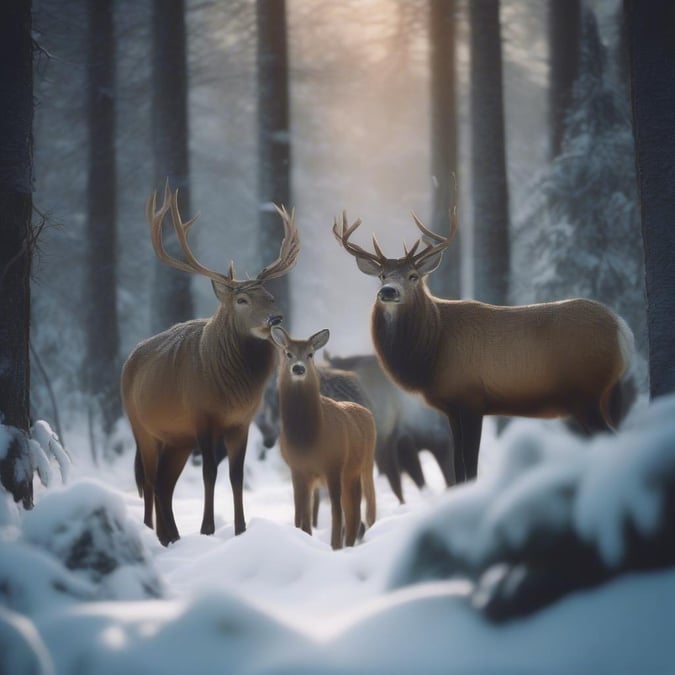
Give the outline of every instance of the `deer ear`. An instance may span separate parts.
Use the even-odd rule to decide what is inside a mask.
[[[315,352],[320,349],[328,342],[330,335],[329,329],[323,329],[310,337],[309,340]]]
[[[420,273],[425,275],[430,273],[437,269],[441,262],[444,251],[440,250],[430,255],[419,263],[417,266],[417,268]]]
[[[281,347],[285,348],[288,343],[289,337],[285,330],[280,326],[273,326],[270,331],[271,337],[274,343]]]
[[[225,285],[217,281],[212,280],[212,287],[217,298],[221,303],[225,304],[230,296],[231,298],[231,290]]]
[[[356,257],[356,262],[359,269],[364,273],[368,275],[375,276],[379,276],[382,267],[375,262],[369,259]]]

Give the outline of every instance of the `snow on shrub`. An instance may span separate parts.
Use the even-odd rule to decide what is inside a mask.
[[[126,599],[148,597],[159,597],[163,594],[162,585],[135,525],[128,517],[122,496],[94,481],[88,480],[75,483],[65,488],[46,493],[32,511],[24,515],[23,532],[26,541],[51,553],[70,570],[96,584],[100,598]]]
[[[396,587],[430,579],[462,577],[475,581],[473,601],[495,619],[530,611],[574,589],[595,584],[621,571],[675,565],[675,526],[668,518],[675,504],[675,395],[660,400],[635,417],[631,427],[616,435],[602,434],[587,442],[569,434],[543,434],[539,423],[517,420],[504,438],[504,451],[492,474],[450,492],[440,507],[417,528],[407,549],[394,567],[390,585]]]

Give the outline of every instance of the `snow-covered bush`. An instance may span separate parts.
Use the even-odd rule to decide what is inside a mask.
[[[424,580],[444,578],[468,578],[474,582],[472,602],[494,620],[529,612],[572,590],[599,583],[627,570],[656,568],[675,565],[675,524],[671,518],[675,507],[675,396],[660,399],[634,418],[631,426],[616,436],[603,434],[588,442],[572,435],[542,435],[537,422],[515,422],[505,434],[503,453],[491,475],[452,491],[444,503],[418,528],[392,576],[391,586],[400,586]]]
[[[23,534],[26,541],[53,555],[68,569],[96,585],[99,598],[125,599],[162,596],[163,592],[160,580],[153,568],[149,554],[143,544],[136,526],[129,518],[121,495],[96,482],[87,480],[75,483],[68,487],[45,494],[32,512],[26,514],[23,525]]]

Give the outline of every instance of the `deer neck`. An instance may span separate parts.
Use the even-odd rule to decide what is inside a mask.
[[[200,345],[201,366],[206,370],[205,375],[216,389],[227,392],[244,401],[262,392],[265,383],[273,371],[276,363],[276,350],[270,341],[258,338],[249,333],[242,333],[221,306],[214,315],[205,324]]]
[[[371,329],[374,346],[383,365],[393,379],[404,388],[421,392],[433,382],[440,331],[440,318],[438,309],[432,297],[426,293],[419,292],[414,301],[386,308],[381,302],[377,302],[372,313]]]
[[[283,434],[290,445],[299,450],[303,450],[313,446],[321,427],[323,416],[320,397],[319,378],[316,372],[309,373],[307,377],[301,381],[294,380],[285,368],[279,378],[279,400]]]

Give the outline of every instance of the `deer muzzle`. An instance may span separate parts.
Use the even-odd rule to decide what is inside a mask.
[[[378,297],[381,302],[388,303],[396,303],[400,301],[400,293],[399,289],[394,286],[390,285],[386,285],[381,287],[378,293]]]

